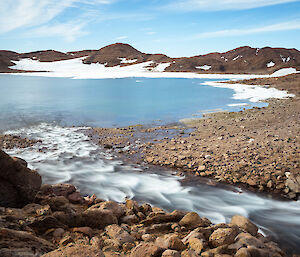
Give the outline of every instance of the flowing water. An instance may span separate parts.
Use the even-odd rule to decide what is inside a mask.
[[[7,131],[7,133],[41,139],[43,142],[28,149],[15,149],[8,151],[9,154],[16,155],[27,160],[31,168],[37,169],[42,176],[44,183],[73,183],[84,193],[88,194],[95,193],[99,198],[115,200],[121,202],[127,197],[152,204],[168,210],[181,209],[198,212],[202,216],[208,217],[213,223],[228,222],[233,215],[239,214],[248,217],[258,225],[264,234],[270,235],[284,247],[294,251],[300,252],[300,202],[275,200],[269,197],[255,194],[230,186],[224,188],[212,186],[202,183],[190,183],[179,177],[172,175],[172,171],[163,173],[151,173],[143,171],[143,167],[126,165],[122,161],[115,159],[113,155],[106,153],[98,146],[92,142],[85,132],[87,128],[71,128],[45,123],[33,127]]]
[[[221,187],[210,186],[204,183],[195,183],[173,175],[171,170],[163,173],[158,171],[146,171],[143,166],[133,166],[122,162],[93,143],[86,134],[89,126],[120,126],[138,123],[151,124],[161,120],[165,122],[175,122],[182,118],[200,116],[205,109],[225,109],[234,111],[255,106],[266,106],[266,103],[252,103],[246,99],[240,100],[232,99],[233,90],[224,88],[217,88],[200,85],[204,81],[200,79],[140,79],[74,80],[63,78],[46,78],[0,75],[0,131],[21,136],[42,140],[42,142],[26,149],[13,149],[6,152],[25,159],[33,169],[37,169],[42,176],[44,183],[74,183],[82,193],[90,194],[95,193],[99,198],[116,200],[122,202],[126,197],[153,204],[168,210],[179,209],[194,211],[211,219],[214,223],[229,221],[232,215],[240,214],[248,217],[258,225],[263,233],[270,235],[284,247],[296,252],[300,253],[300,202],[274,200],[267,196],[254,194],[231,186]],[[240,103],[248,106],[239,107]]]

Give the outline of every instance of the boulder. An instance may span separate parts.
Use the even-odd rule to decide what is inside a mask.
[[[189,212],[179,221],[179,225],[182,226],[183,226],[189,229],[193,229],[202,226],[208,226],[212,223],[210,221],[206,219],[202,219],[196,212]]]
[[[236,215],[237,216],[233,216],[231,220],[231,224],[236,225],[244,230],[248,232],[252,235],[257,235],[258,227],[254,224],[248,219],[247,218],[242,216]]]
[[[131,257],[142,257],[140,256],[147,257],[160,257],[161,255],[164,251],[163,249],[157,246],[153,243],[141,243],[136,246],[136,247],[132,249],[130,256]]]
[[[234,228],[219,228],[217,229],[210,235],[209,240],[210,244],[214,247],[218,247],[219,246],[232,244],[234,241],[236,236],[238,235],[239,231],[237,228],[233,227]]]
[[[82,221],[84,226],[101,229],[105,228],[107,225],[116,224],[118,223],[118,219],[114,216],[112,212],[108,210],[92,209],[88,209],[82,213]]]
[[[161,223],[173,222],[177,222],[181,220],[186,214],[186,212],[176,210],[171,213],[166,214],[162,213],[163,214],[157,214],[157,215],[146,219],[141,222],[142,224],[149,225],[156,223],[160,224]]]
[[[166,250],[163,252],[162,257],[180,257],[180,253],[178,251],[174,250],[168,250],[170,249]]]
[[[188,241],[190,248],[194,250],[197,254],[200,254],[203,249],[204,249],[205,245],[205,243],[203,239],[195,238],[190,238]]]
[[[31,170],[22,164],[21,164],[19,160],[15,160],[0,149],[0,206],[9,207],[22,207],[25,205],[34,201],[35,197],[41,186],[42,180],[40,175],[35,171]]]
[[[105,230],[108,236],[112,239],[117,241],[119,245],[120,245],[127,243],[133,243],[134,241],[134,239],[129,233],[119,226],[115,224],[114,224],[106,227]]]
[[[71,194],[76,191],[76,189],[74,185],[70,184],[53,184],[55,185],[44,184],[41,188],[41,192],[43,195],[47,195],[64,196],[66,199],[68,195]]]
[[[94,205],[89,208],[90,210],[95,209],[104,210],[108,210],[112,212],[117,218],[119,218],[125,214],[125,207],[120,204],[117,203],[113,201],[105,201]]]
[[[0,256],[39,256],[55,249],[55,246],[49,242],[41,238],[35,236],[30,233],[23,231],[18,231],[10,229],[4,228],[0,228]]]

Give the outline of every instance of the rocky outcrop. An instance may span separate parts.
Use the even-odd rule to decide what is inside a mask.
[[[19,160],[15,160],[0,149],[0,205],[7,207],[19,207],[34,201],[36,195],[40,188],[41,184],[41,176],[35,171],[29,169],[25,166],[21,164]]]

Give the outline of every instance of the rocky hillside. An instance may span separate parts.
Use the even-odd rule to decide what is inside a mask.
[[[98,50],[87,50],[64,53],[52,50],[40,51],[19,54],[14,52],[6,51],[0,51],[0,72],[13,71],[8,68],[14,64],[11,61],[27,58],[44,62],[49,62],[85,57],[82,61],[85,64],[98,63],[103,64],[107,67],[111,67],[119,65],[123,66],[152,61],[151,63],[148,63],[149,67],[155,67],[160,63],[167,63],[171,64],[164,70],[170,72],[184,72],[207,73],[241,73],[270,74],[279,69],[292,67],[300,70],[300,52],[296,49],[274,48],[267,47],[263,48],[252,48],[247,46],[238,48],[224,53],[211,53],[206,55],[202,55],[190,57],[172,58],[162,54],[149,54],[143,53],[127,44],[116,43],[102,48]]]

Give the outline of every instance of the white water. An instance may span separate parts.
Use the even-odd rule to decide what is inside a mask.
[[[122,202],[126,196],[170,210],[175,209],[183,209],[198,212],[201,216],[205,216],[215,223],[229,221],[232,215],[240,214],[248,217],[260,226],[263,232],[272,236],[280,242],[283,246],[300,251],[300,202],[274,200],[266,197],[243,191],[238,188],[228,187],[227,189],[196,183],[191,184],[184,182],[181,178],[167,174],[158,174],[143,172],[143,168],[125,165],[120,161],[114,159],[112,155],[104,152],[83,133],[88,128],[65,128],[51,124],[42,124],[37,126],[5,132],[8,133],[42,140],[42,143],[26,149],[13,149],[6,152],[25,159],[29,164],[31,168],[37,169],[42,176],[44,183],[73,183],[84,193],[91,194],[95,193],[99,198],[110,199]]]

